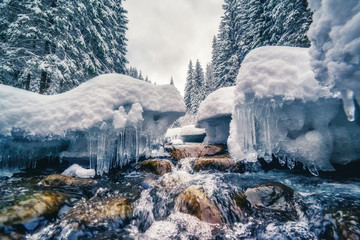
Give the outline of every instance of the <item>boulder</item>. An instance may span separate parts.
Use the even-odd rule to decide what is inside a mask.
[[[68,176],[60,174],[52,174],[42,179],[39,184],[44,186],[51,187],[71,186],[76,187],[80,186],[84,186],[93,185],[97,183],[97,181],[96,180],[88,179],[82,179]]]
[[[356,207],[348,207],[345,209],[339,209],[335,212],[336,211],[332,211],[326,214],[324,220],[325,218],[325,228],[324,226],[325,232],[321,234],[324,239],[343,239],[356,240],[360,239],[360,210]]]
[[[103,221],[109,218],[117,219],[123,221],[130,218],[132,215],[133,208],[128,197],[110,197],[105,199],[92,199],[89,201],[77,206],[70,210],[65,219],[75,220],[86,224],[87,225],[91,225],[92,223],[96,223],[100,221]]]
[[[64,203],[66,199],[66,195],[58,192],[39,192],[28,196],[14,204],[1,210],[0,213],[0,225],[7,226],[17,224],[24,223],[39,217],[46,215],[51,214],[59,210]]]
[[[298,218],[297,212],[295,208],[296,203],[294,197],[294,192],[292,189],[281,183],[275,182],[269,182],[255,187],[249,188],[242,194],[238,194],[233,198],[238,206],[243,209],[251,210],[255,210],[262,213],[268,212],[273,213],[274,217],[281,219],[287,220],[291,219],[293,220]]]
[[[223,146],[219,145],[206,145],[200,144],[202,145],[192,145],[184,147],[174,148],[171,153],[171,157],[178,160],[183,158],[190,157],[197,158],[199,157],[212,156],[226,153],[225,152],[225,150]]]
[[[206,170],[217,170],[224,171],[232,169],[236,167],[236,163],[230,156],[226,155],[222,156],[210,157],[202,157],[195,161],[195,162],[193,167],[195,171]]]
[[[214,203],[207,197],[203,190],[196,186],[192,186],[188,188],[177,197],[175,204],[175,209],[181,212],[189,214],[195,216],[202,221],[214,224],[221,224],[223,223],[220,211],[218,209]]]
[[[143,170],[149,171],[155,174],[159,175],[163,175],[166,173],[170,172],[172,168],[172,165],[170,161],[169,160],[153,159],[149,159],[151,160],[147,160],[140,163],[140,168]]]

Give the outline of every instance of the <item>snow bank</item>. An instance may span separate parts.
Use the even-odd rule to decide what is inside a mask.
[[[308,49],[287,47],[262,47],[249,52],[242,64],[237,79],[234,107],[230,127],[230,136],[228,140],[229,150],[234,159],[245,159],[249,161],[256,161],[258,157],[262,157],[268,162],[272,161],[272,155],[277,156],[282,164],[287,164],[290,168],[294,166],[294,161],[301,161],[312,172],[316,174],[318,169],[327,171],[334,170],[330,161],[344,164],[360,158],[360,148],[356,143],[360,138],[359,126],[354,123],[348,122],[344,113],[341,109],[341,101],[320,85],[311,69]]]
[[[340,1],[336,0],[309,0],[310,7],[315,11],[313,18],[313,22],[310,27],[308,34],[311,43],[310,54],[312,58],[311,63],[317,78],[324,86],[329,86],[334,91],[341,93],[344,109],[350,121],[355,121],[355,100],[360,104],[360,23],[360,2],[357,0]]]
[[[160,142],[168,127],[179,117],[185,114],[185,106],[181,96],[175,87],[168,85],[155,85],[120,74],[106,74],[93,79],[68,92],[56,95],[46,96],[3,85],[0,85],[0,155],[5,166],[16,166],[13,159],[25,159],[19,167],[30,167],[26,164],[45,156],[64,156],[72,159],[87,156],[90,161],[90,168],[96,168],[98,175],[108,171],[111,167],[124,165],[140,156],[149,154],[155,143]]]
[[[201,127],[206,129],[206,135],[205,142],[213,144],[226,144],[229,134],[229,128],[235,95],[234,96],[235,87],[226,87],[219,89],[207,96],[205,100],[200,104],[197,117],[197,127]]]
[[[153,85],[144,81],[137,80],[125,75],[115,74],[108,74],[99,76],[84,83],[74,89],[64,93],[56,95],[42,95],[4,85],[0,85],[0,135],[10,135],[13,129],[20,129],[31,135],[60,135],[64,136],[66,132],[78,130],[82,131],[90,128],[96,126],[100,127],[103,121],[114,120],[121,121],[121,113],[123,116],[126,109],[128,111],[132,104],[137,103],[137,113],[144,111],[153,112],[159,115],[166,113],[173,112],[182,114],[185,110],[183,101],[177,89],[170,85]],[[136,121],[136,116],[128,116],[130,122]]]
[[[202,140],[205,136],[205,129],[195,127],[195,125],[187,125],[180,128],[174,128],[168,129],[168,130],[165,136],[167,142],[174,142],[179,145],[180,141],[174,141],[176,140],[180,140],[183,142],[198,142],[198,139]]]
[[[95,170],[93,169],[86,169],[77,164],[73,164],[62,173],[62,174],[70,177],[85,178],[93,178],[95,175]]]

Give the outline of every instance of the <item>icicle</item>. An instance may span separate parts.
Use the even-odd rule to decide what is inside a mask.
[[[353,91],[349,90],[346,90],[342,92],[341,95],[343,103],[343,107],[349,121],[354,121],[355,119],[355,108],[354,95]]]
[[[97,169],[97,173],[98,175],[102,175],[104,173],[108,173],[109,169],[109,162],[107,158],[106,160],[106,148],[107,128],[107,124],[104,122],[103,122],[100,128],[101,132],[100,132],[98,140],[97,159],[97,165],[96,163]]]
[[[295,166],[295,162],[296,162],[294,157],[290,156],[292,157],[288,157],[287,160],[287,166],[289,169],[293,169]]]
[[[319,173],[316,166],[314,164],[310,164],[309,166],[308,164],[308,169],[311,174],[315,176],[319,176]]]
[[[284,166],[286,163],[286,156],[279,154],[278,157],[278,161],[281,166]]]

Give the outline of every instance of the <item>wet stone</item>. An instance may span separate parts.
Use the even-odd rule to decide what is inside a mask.
[[[213,156],[226,153],[225,152],[225,150],[223,146],[219,145],[196,145],[192,146],[188,146],[184,147],[174,148],[171,153],[171,157],[178,160],[184,158],[188,157],[192,157],[196,158],[198,157]]]
[[[140,163],[140,168],[143,170],[145,170],[153,173],[159,175],[163,175],[169,172],[171,172],[172,166],[171,162],[169,160],[155,159],[149,159],[151,160],[147,160]]]
[[[206,195],[203,190],[196,186],[192,186],[188,188],[177,197],[175,204],[175,209],[181,212],[189,214],[195,216],[202,221],[214,224],[221,224],[223,223],[220,212],[216,206]]]
[[[214,170],[225,171],[235,169],[236,165],[236,162],[229,156],[225,155],[225,156],[205,157],[200,158],[195,162],[193,167],[195,171],[206,170]]]
[[[42,216],[51,214],[58,211],[64,203],[66,199],[66,195],[58,192],[39,192],[25,197],[23,200],[19,200],[16,204],[5,208],[0,211],[0,225],[7,226],[17,224],[24,223]]]
[[[96,222],[104,221],[108,219],[115,219],[122,222],[127,220],[131,218],[133,209],[129,198],[125,197],[111,197],[104,199],[93,199],[86,201],[70,210],[66,216],[66,219],[70,220],[74,220],[83,223],[87,225],[92,225],[98,223]]]
[[[53,174],[44,178],[40,181],[40,185],[42,185],[48,187],[52,187],[71,186],[75,187],[82,186],[87,186],[96,184],[97,182],[96,180],[88,179],[82,179],[68,176],[60,174]]]
[[[265,213],[273,213],[273,217],[279,219],[279,217],[284,220],[293,220],[298,218],[297,213],[295,207],[296,203],[294,197],[294,192],[292,189],[281,183],[275,182],[268,183],[262,184],[261,185],[247,189],[244,193],[238,194],[233,197],[238,207],[245,210],[253,210]]]
[[[334,213],[327,213],[324,218],[325,220],[325,230],[322,237],[326,239],[339,239],[360,240],[360,210],[357,208],[348,208],[346,209],[339,210]]]

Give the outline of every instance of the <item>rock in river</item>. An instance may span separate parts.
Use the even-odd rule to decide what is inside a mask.
[[[151,160],[147,160],[140,163],[140,167],[142,170],[146,170],[158,175],[163,175],[166,173],[170,172],[172,168],[171,163],[169,160],[153,159],[149,159]]]
[[[221,154],[225,153],[225,150],[223,146],[217,145],[205,145],[201,144],[201,145],[186,146],[184,147],[174,148],[171,153],[171,157],[175,159],[180,159],[188,157],[195,157],[193,158],[208,156],[212,156]]]
[[[0,225],[7,226],[26,222],[44,215],[50,214],[58,211],[65,201],[66,199],[66,195],[58,192],[38,192],[25,197],[25,199],[19,201],[15,204],[9,207],[4,208],[0,212]]]
[[[88,179],[82,179],[68,176],[60,174],[53,174],[44,178],[40,181],[40,185],[51,187],[71,186],[76,187],[80,186],[84,186],[93,185],[97,183],[97,181],[96,180]]]
[[[67,219],[79,221],[87,225],[91,225],[92,223],[96,224],[96,222],[105,220],[111,218],[123,221],[130,218],[132,215],[132,206],[129,199],[126,197],[110,197],[105,199],[92,199],[87,202],[84,202],[84,204],[79,205],[70,210],[66,217]]]
[[[215,224],[219,224],[223,223],[220,212],[216,206],[206,195],[203,190],[196,186],[192,186],[188,188],[177,197],[175,204],[175,209],[181,212],[189,214],[195,216],[201,220],[206,222]]]
[[[298,218],[296,209],[295,208],[296,204],[294,196],[294,192],[292,189],[281,183],[275,182],[269,182],[255,187],[249,188],[243,193],[234,196],[234,200],[239,207],[243,209],[247,209],[251,208],[253,210],[265,212],[273,212],[275,217],[280,217],[286,219],[296,219]],[[275,216],[276,214],[280,216]]]
[[[193,167],[195,171],[206,170],[217,170],[224,171],[229,170],[236,167],[236,163],[235,162],[231,157],[226,155],[226,156],[205,157],[200,158],[196,160]]]

